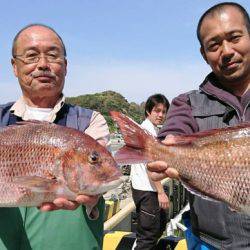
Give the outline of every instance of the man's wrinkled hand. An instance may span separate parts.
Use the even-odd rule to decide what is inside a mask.
[[[90,206],[94,207],[97,203],[99,199],[100,196],[96,195],[97,196],[79,195],[76,197],[76,201],[70,201],[64,198],[57,198],[52,202],[47,202],[42,204],[39,208],[42,211],[52,211],[60,209],[70,210],[74,210],[81,204]]]
[[[152,180],[154,181],[158,181],[163,180],[163,179],[168,177],[172,178],[177,179],[179,178],[179,174],[177,170],[173,168],[169,168],[166,162],[162,161],[154,161],[156,162],[151,162],[147,164],[147,170],[149,171],[149,175]],[[166,145],[174,144],[176,141],[176,136],[172,135],[169,135],[161,142]]]
[[[179,174],[177,170],[173,168],[169,168],[166,162],[162,161],[154,161],[156,162],[151,162],[147,164],[147,170],[149,171],[149,175],[152,180],[154,181],[158,181],[162,180],[167,177],[177,179],[179,178]]]

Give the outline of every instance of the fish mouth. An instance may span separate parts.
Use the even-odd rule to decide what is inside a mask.
[[[89,195],[97,195],[106,193],[106,192],[119,186],[123,182],[122,175],[114,180],[93,185],[90,185],[85,189],[84,194]]]

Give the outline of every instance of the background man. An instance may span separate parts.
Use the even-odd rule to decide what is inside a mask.
[[[158,239],[162,234],[166,226],[166,214],[165,209],[169,207],[168,198],[160,182],[153,182],[149,179],[145,164],[134,164],[131,168],[131,174],[130,174],[132,186],[132,193],[136,208],[137,223],[136,234],[136,247],[133,249],[155,249]],[[146,119],[142,122],[141,126],[151,134],[156,137],[159,129],[157,126],[162,125],[165,120],[167,111],[169,107],[169,103],[165,96],[160,94],[155,94],[148,98],[145,105],[145,115]]]
[[[174,137],[169,135],[182,134],[191,134],[199,131],[216,128],[221,128],[230,125],[235,125],[242,122],[250,121],[250,24],[249,15],[243,7],[235,3],[220,3],[207,10],[200,19],[197,30],[197,35],[201,45],[201,53],[206,62],[210,65],[212,71],[200,86],[199,90],[186,93],[181,95],[174,99],[170,107],[166,122],[159,134],[159,138],[163,139],[167,136],[165,143],[174,142]],[[190,195],[190,215],[192,232],[196,235],[191,234],[192,239],[188,239],[189,249],[196,249],[195,247],[205,246],[209,249],[213,249],[213,247],[220,249],[250,249],[250,217],[246,215],[233,212],[224,203],[205,200],[197,196]],[[178,178],[178,172],[174,169],[167,168],[166,162],[155,162],[148,164],[148,168],[153,171],[160,170],[161,173],[152,172],[153,179],[160,179],[168,176]]]
[[[104,119],[99,113],[86,109],[69,105],[65,103],[65,98],[62,93],[67,69],[66,50],[63,42],[60,36],[51,28],[47,26],[39,24],[33,24],[25,27],[14,37],[12,52],[12,63],[15,76],[17,77],[22,90],[23,96],[14,103],[10,103],[1,106],[0,113],[0,125],[2,126],[14,124],[18,121],[32,119],[53,122],[61,125],[75,128],[84,131],[103,145],[107,143],[109,135],[108,127]],[[72,249],[101,249],[102,244],[103,216],[104,203],[102,198],[98,204],[100,214],[98,218],[94,220],[90,220],[86,213],[84,205],[96,206],[99,197],[95,196],[78,195],[76,203],[62,198],[58,198],[52,203],[43,204],[39,210],[36,208],[0,208],[0,249]],[[59,210],[51,212],[43,212],[41,211]]]

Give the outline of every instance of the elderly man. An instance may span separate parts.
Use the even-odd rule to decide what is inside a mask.
[[[52,122],[84,131],[103,145],[107,143],[109,136],[108,127],[103,117],[99,113],[86,109],[70,105],[65,103],[65,98],[62,93],[67,69],[66,50],[63,42],[60,36],[51,28],[45,25],[37,24],[32,24],[22,29],[14,38],[12,52],[12,63],[15,76],[17,77],[23,93],[22,97],[14,103],[9,103],[0,107],[0,126],[4,126],[14,124],[18,121],[33,119]],[[0,208],[0,249],[79,249],[101,249],[102,245],[103,215],[104,204],[103,200],[96,196],[91,196],[79,195],[75,202],[70,201],[62,198],[58,198],[52,203],[43,204],[40,209],[34,208]],[[86,213],[84,204],[93,207],[97,206],[99,210],[99,217],[90,219]],[[58,210],[51,212],[44,211]]]
[[[166,122],[159,134],[159,138],[163,139],[166,144],[174,141],[174,135],[189,134],[196,132],[210,129],[236,125],[242,122],[250,121],[250,24],[249,15],[243,7],[235,3],[220,3],[207,10],[200,19],[197,30],[197,34],[201,47],[201,53],[206,62],[210,65],[212,71],[200,86],[199,91],[193,91],[180,95],[172,101]],[[191,237],[188,241],[189,249],[250,249],[250,217],[246,215],[231,211],[226,205],[220,202],[214,202],[206,200],[194,195],[190,195],[190,203]],[[156,180],[169,176],[174,178],[178,178],[178,173],[175,169],[171,169],[163,162],[154,162],[147,165],[152,172],[152,178]]]

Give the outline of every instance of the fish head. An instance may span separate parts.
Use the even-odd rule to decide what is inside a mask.
[[[71,151],[67,153],[67,155],[64,160],[63,167],[63,175],[69,189],[75,193],[79,194],[83,194],[92,195],[102,194],[113,188],[119,186],[122,182],[122,175],[120,170],[117,164],[108,150],[95,141],[94,146],[88,145],[88,147],[84,146],[80,146]]]

